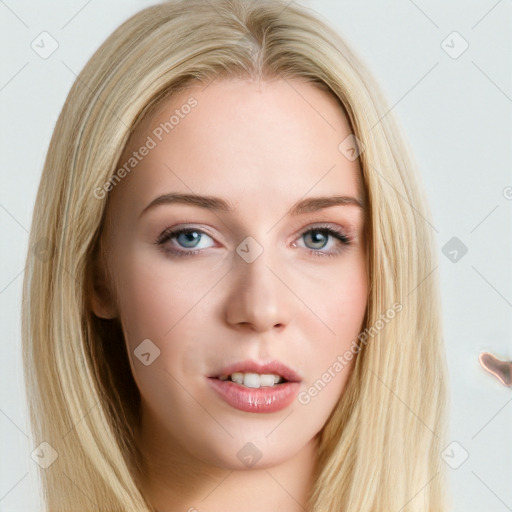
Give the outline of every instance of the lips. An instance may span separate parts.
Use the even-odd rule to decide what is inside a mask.
[[[284,410],[291,406],[295,401],[301,385],[297,382],[290,382],[282,383],[272,387],[263,387],[256,389],[245,387],[230,381],[223,381],[217,378],[210,378],[206,380],[215,395],[232,408],[249,413],[272,413]]]
[[[218,379],[221,376],[226,375],[230,375],[234,373],[256,373],[261,375],[264,374],[275,374],[281,376],[286,382],[301,382],[302,380],[299,374],[284,364],[278,361],[273,361],[266,363],[262,363],[251,360],[247,360],[241,362],[235,363],[225,367],[208,378]]]

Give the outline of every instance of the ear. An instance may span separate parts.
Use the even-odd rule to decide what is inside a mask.
[[[111,292],[104,284],[94,283],[91,295],[89,301],[90,307],[92,311],[97,317],[105,319],[112,319],[117,317],[117,312]]]
[[[101,258],[96,257],[93,261],[91,274],[90,277],[89,295],[88,299],[90,308],[97,317],[105,319],[111,319],[116,318],[118,314],[116,305],[109,281],[106,277],[104,266],[101,262]]]

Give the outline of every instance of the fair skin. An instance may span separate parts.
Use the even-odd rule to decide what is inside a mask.
[[[136,128],[120,161],[121,165],[152,136],[158,143],[112,191],[103,235],[112,281],[110,291],[95,294],[92,306],[96,316],[120,319],[127,344],[132,372],[141,395],[142,415],[140,446],[148,464],[144,489],[157,511],[257,512],[262,510],[303,511],[311,491],[318,444],[317,436],[345,389],[355,358],[306,404],[295,401],[283,410],[267,413],[244,412],[227,404],[208,386],[207,377],[225,365],[248,359],[283,362],[301,375],[300,391],[308,390],[350,346],[362,328],[368,291],[363,209],[353,204],[337,205],[293,216],[287,212],[300,199],[336,195],[361,198],[359,162],[347,159],[337,147],[352,131],[335,98],[312,85],[296,80],[258,81],[238,80],[216,80],[208,86],[197,85],[174,94]],[[161,204],[142,212],[156,197],[170,193],[196,194],[220,197],[234,205],[234,211],[211,210],[190,204]],[[198,104],[158,142],[151,132],[194,96]],[[236,248],[250,235],[264,251],[250,264],[237,253]],[[147,338],[161,351],[150,365],[142,364],[133,352]],[[262,456],[252,467],[246,466],[236,453],[251,442]],[[178,234],[159,245],[155,242],[167,227],[195,229],[197,239]],[[320,226],[337,229],[350,240],[348,245],[329,234],[311,230]],[[196,251],[196,255],[177,257],[171,253]]]

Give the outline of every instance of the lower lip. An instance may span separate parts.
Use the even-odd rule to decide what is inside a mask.
[[[249,388],[230,381],[222,381],[216,378],[208,378],[209,383],[225,402],[237,409],[245,412],[268,413],[279,411],[284,409],[290,405],[296,397],[300,386],[300,382],[288,382],[276,385],[273,387]]]

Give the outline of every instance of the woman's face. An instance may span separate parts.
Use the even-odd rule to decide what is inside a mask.
[[[119,317],[126,340],[132,372],[141,394],[144,437],[161,455],[178,452],[211,465],[226,468],[266,467],[288,460],[312,443],[342,394],[356,358],[341,360],[360,332],[367,303],[366,255],[363,235],[365,214],[356,200],[362,196],[358,159],[347,158],[338,146],[352,133],[339,105],[332,96],[305,82],[281,80],[273,82],[217,80],[207,87],[195,86],[176,94],[136,128],[118,166],[118,179],[113,183],[104,234],[113,294],[99,294],[93,298],[93,311],[101,317]],[[219,379],[224,373],[246,368],[244,373],[285,374],[289,368],[288,382],[269,387],[273,378],[242,375],[243,384]],[[249,361],[262,364],[276,362],[283,366],[259,369],[236,365]],[[335,196],[353,198],[337,204],[328,201]]]

